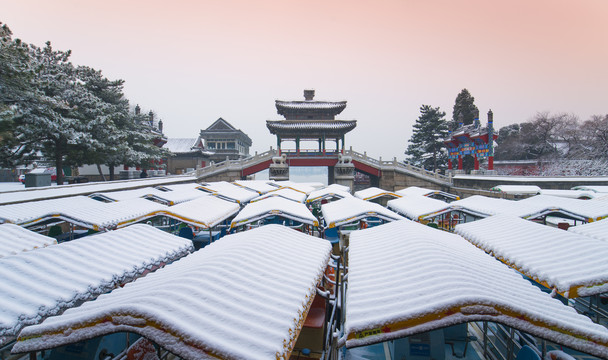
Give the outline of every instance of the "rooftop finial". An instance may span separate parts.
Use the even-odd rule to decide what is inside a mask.
[[[305,89],[304,92],[304,97],[306,101],[312,101],[315,95],[315,90],[313,89]]]

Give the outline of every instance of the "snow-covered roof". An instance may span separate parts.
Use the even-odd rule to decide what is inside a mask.
[[[325,187],[326,189],[330,189],[337,190],[350,193],[350,187],[348,186],[335,183],[333,184],[331,184]]]
[[[484,320],[501,323],[537,336],[602,357],[608,352],[608,330],[538,289],[514,271],[481,251],[457,235],[430,228],[411,221],[397,221],[350,234],[348,289],[346,296],[345,331],[347,347],[366,345],[411,335],[466,322]]]
[[[144,187],[142,188],[132,189],[107,192],[99,192],[88,195],[91,198],[100,199],[104,201],[119,201],[127,199],[139,198],[148,195],[158,194],[163,192],[153,187]]]
[[[185,202],[205,196],[209,196],[209,193],[203,191],[195,188],[182,188],[178,190],[166,191],[159,191],[152,194],[147,194],[144,198],[151,200],[157,201],[163,204],[169,205],[173,205]]]
[[[371,187],[355,192],[354,196],[360,199],[366,200],[370,200],[381,197],[386,196],[393,198],[399,198],[402,196],[394,192],[381,189],[377,187]]]
[[[273,133],[276,131],[287,130],[325,130],[344,131],[348,132],[356,127],[356,120],[281,120],[277,121],[271,120],[267,120],[266,123],[269,130]]]
[[[57,244],[56,239],[46,236],[37,233],[26,229],[14,224],[0,224],[0,258],[25,252],[51,245]]]
[[[572,188],[572,190],[576,190],[591,191],[599,193],[608,193],[608,186],[594,185],[596,186],[590,185],[587,185],[583,186],[576,186]],[[606,181],[606,178],[602,180]]]
[[[608,204],[601,202],[591,202],[587,200],[574,199],[543,195],[539,195],[518,201],[515,202],[519,205],[529,206],[532,208],[536,207],[538,212],[543,213],[554,212],[573,215],[585,218],[588,221],[593,221],[608,217]],[[526,215],[524,210],[521,217],[528,218],[533,218],[536,216],[532,213]]]
[[[262,219],[273,216],[278,216],[294,220],[306,224],[318,226],[318,221],[316,218],[304,204],[280,197],[270,197],[260,201],[252,202],[246,205],[237,215],[232,221],[230,228],[243,225]]]
[[[198,142],[199,138],[167,138],[167,142],[162,147],[166,149],[173,153],[189,153],[193,151],[200,150],[200,148],[196,147]]]
[[[100,182],[95,182],[36,188],[30,188],[18,191],[0,192],[0,205],[26,201],[41,200],[60,197],[80,195],[88,195],[97,192],[106,192],[119,189],[124,190],[130,188],[134,188],[167,184],[178,183],[188,181],[193,182],[197,180],[195,176],[177,175],[168,177],[158,177],[142,179],[136,179],[116,181]]]
[[[330,242],[277,225],[269,225],[245,232],[230,235],[160,270],[77,308],[70,309],[60,316],[49,318],[39,325],[28,327],[22,331],[12,351],[25,352],[73,343],[104,334],[127,331],[138,333],[178,356],[187,359],[221,358],[226,359],[288,359],[313,301],[318,283],[321,279],[331,254]],[[276,269],[289,269],[287,274]]]
[[[326,188],[314,191],[309,194],[305,202],[312,202],[319,201],[324,199],[335,198],[339,199],[347,197],[353,197],[349,192],[338,189],[331,187],[326,187]]]
[[[199,184],[195,182],[192,182],[188,183],[173,184],[165,185],[161,185],[154,187],[157,189],[163,191],[177,191],[187,189],[194,189],[198,188],[200,184]]]
[[[412,195],[427,196],[436,195],[447,198],[457,200],[460,198],[456,195],[445,192],[438,190],[423,188],[418,187],[414,186],[410,186],[410,187],[395,191],[396,194],[404,196],[408,195]]]
[[[47,200],[35,201],[5,205],[0,206],[0,221],[5,222],[24,225],[36,223],[40,221],[49,214],[57,214],[62,210],[68,208],[93,207],[100,206],[102,202],[83,196],[74,196]]]
[[[546,195],[553,196],[570,198],[579,199],[590,199],[595,198],[597,194],[593,191],[573,190],[563,190],[545,189],[541,189],[539,192],[540,195]]]
[[[593,198],[592,200],[599,201],[601,201],[608,202],[608,194],[599,194],[599,195]]]
[[[259,197],[252,200],[251,202],[256,202],[265,199],[269,197],[282,197],[289,200],[298,202],[303,203],[306,199],[307,195],[305,193],[288,188],[282,188],[280,189],[276,189],[265,194]]]
[[[457,225],[454,231],[477,246],[538,282],[570,298],[608,292],[608,243],[606,242],[508,215],[501,214],[489,217],[478,221]]]
[[[608,219],[604,219],[586,224],[574,226],[569,227],[568,231],[578,234],[604,241],[608,242]]]
[[[322,213],[328,228],[331,228],[370,217],[377,217],[389,221],[399,220],[404,218],[402,216],[378,204],[353,197],[348,197],[325,204],[321,206]]]
[[[0,266],[2,273],[0,280],[0,344],[14,336],[25,326],[38,323],[46,317],[58,314],[67,308],[77,306],[82,302],[93,299],[99,295],[124,284],[150,271],[187,254],[193,250],[192,242],[146,225],[141,224],[114,231],[98,234],[29,252],[22,253],[17,255],[0,258]]]
[[[237,180],[233,182],[235,184],[257,192],[260,194],[264,194],[270,191],[276,190],[278,187],[271,185],[272,181],[262,180]]]
[[[533,185],[496,185],[489,190],[494,191],[510,194],[522,195],[533,194],[537,194],[541,190],[539,186]]]
[[[325,186],[321,183],[314,182],[306,183],[301,183],[289,181],[276,181],[275,184],[280,187],[290,188],[294,190],[302,192],[308,195],[309,194],[314,191],[322,188]]]
[[[237,203],[225,200],[215,196],[203,196],[190,201],[180,203],[165,209],[162,214],[169,217],[173,218],[200,228],[208,229],[217,225],[239,211],[240,207]]]
[[[455,210],[456,208],[445,202],[440,200],[430,198],[425,196],[415,195],[405,195],[402,197],[388,201],[387,206],[390,209],[413,220],[417,221],[429,216],[432,216]]]
[[[258,193],[236,185],[224,181],[215,182],[205,183],[201,184],[198,188],[209,192],[226,199],[230,201],[234,201],[240,204],[244,204],[257,197]]]

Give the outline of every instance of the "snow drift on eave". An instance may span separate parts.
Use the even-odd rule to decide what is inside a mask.
[[[316,292],[316,285],[320,281],[330,256],[331,248],[329,242],[277,225],[267,225],[253,230],[224,237],[199,251],[156,272],[79,307],[66,311],[63,315],[47,319],[41,324],[24,329],[12,351],[21,352],[58,346],[113,332],[129,331],[139,333],[180,357],[187,359],[196,359],[216,357],[228,359],[255,359],[288,358]]]
[[[508,215],[501,214],[489,217],[478,221],[457,225],[455,231],[472,243],[540,283],[550,288],[554,288],[566,297],[572,298],[602,293],[608,291],[608,243],[606,242]]]
[[[348,290],[346,298],[345,331],[347,347],[366,345],[406,336],[469,321],[485,320],[502,323],[532,334],[587,352],[604,356],[608,350],[608,330],[576,312],[529,283],[519,274],[472,245],[459,236],[434,229],[409,221],[399,221],[364,230],[352,232],[350,236]]]
[[[46,317],[57,314],[70,307],[76,306],[81,302],[92,299],[99,295],[130,281],[148,271],[186,255],[193,250],[191,241],[167,233],[147,225],[134,225],[123,229],[91,236],[49,247],[0,259],[0,268],[2,272],[0,279],[0,338],[15,336],[20,329],[27,325],[36,324]]]

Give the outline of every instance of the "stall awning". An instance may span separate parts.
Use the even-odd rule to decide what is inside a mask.
[[[402,220],[402,216],[378,204],[353,197],[347,197],[321,206],[323,216],[328,228],[332,228],[338,226],[346,224],[370,217],[376,217],[387,221]]]
[[[225,200],[215,196],[204,196],[193,200],[185,202],[166,208],[161,214],[203,229],[208,229],[213,227],[239,212],[240,207],[237,203]]]
[[[602,241],[507,215],[496,215],[478,221],[457,225],[454,231],[477,246],[541,284],[554,289],[567,298],[597,294],[608,291],[608,242]]]
[[[453,211],[458,210],[458,207],[455,207],[443,201],[419,195],[405,195],[402,197],[388,201],[387,206],[388,208],[413,220],[418,221],[428,217],[430,217]]]
[[[157,193],[148,194],[143,197],[169,206],[186,202],[205,196],[209,196],[210,194],[201,190],[193,188],[190,189],[185,188],[181,189]]]
[[[273,181],[261,180],[237,180],[233,182],[235,185],[240,186],[259,193],[260,194],[264,194],[270,191],[276,190],[278,187],[271,185]]]
[[[568,231],[578,234],[604,241],[608,243],[608,219],[604,219],[599,221],[581,225],[574,226],[569,228]]]
[[[297,202],[302,203],[306,200],[307,195],[299,191],[294,190],[290,188],[283,188],[271,191],[259,197],[252,200],[251,202],[255,202],[271,197],[281,197],[293,201]]]
[[[41,324],[23,329],[12,352],[24,352],[72,343],[104,334],[127,331],[138,333],[178,356],[187,359],[219,358],[224,359],[288,359],[304,322],[331,254],[331,245],[326,241],[277,225],[270,225],[228,236],[160,270],[77,308],[70,309],[60,316],[49,318]]]
[[[237,215],[232,221],[231,228],[247,224],[267,217],[278,216],[294,220],[309,225],[318,226],[318,220],[308,209],[304,204],[280,197],[271,197],[265,199],[247,204]]]
[[[94,199],[108,202],[119,201],[130,199],[139,198],[147,195],[158,194],[162,194],[163,192],[153,187],[146,187],[142,188],[107,192],[99,192],[88,195],[89,197]]]
[[[403,196],[408,195],[432,196],[436,196],[452,200],[460,200],[459,196],[445,192],[426,188],[422,188],[414,186],[410,186],[410,187],[395,191],[395,193]]]
[[[345,331],[347,347],[367,345],[412,335],[471,321],[486,321],[498,322],[585,352],[603,356],[608,352],[608,330],[541,291],[514,271],[478,249],[459,236],[441,231],[410,221],[399,221],[365,230],[352,232],[350,236],[348,291],[346,296]]]
[[[26,229],[14,224],[0,224],[0,258],[12,255],[16,255],[24,252],[46,247],[47,246],[57,244],[57,240],[54,238],[42,235]]]
[[[385,190],[375,187],[371,187],[355,192],[353,196],[363,200],[372,200],[381,197],[399,198],[402,196],[394,192]]]
[[[0,268],[2,272],[0,279],[0,344],[11,339],[25,326],[38,323],[46,317],[58,314],[85,301],[93,299],[99,295],[124,284],[152,270],[186,255],[193,250],[192,242],[146,225],[141,224],[114,231],[94,235],[33,251],[0,259]]]
[[[240,204],[245,204],[254,198],[258,197],[258,193],[254,191],[226,182],[222,181],[218,182],[204,183],[199,186],[199,189],[206,191],[215,195],[226,199],[227,200],[236,202]]]
[[[349,192],[338,189],[331,187],[326,188],[322,189],[311,192],[308,196],[306,202],[310,203],[327,199],[341,199],[347,197],[353,197]]]

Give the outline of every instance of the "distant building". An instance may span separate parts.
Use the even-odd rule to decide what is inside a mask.
[[[201,130],[199,138],[203,140],[205,149],[213,153],[210,157],[210,161],[219,162],[224,161],[228,158],[234,160],[244,158],[249,156],[249,150],[252,144],[252,141],[249,136],[239,129],[237,129],[225,120],[220,118],[204,130]]]
[[[171,155],[166,160],[166,171],[171,174],[181,174],[198,167],[205,167],[209,162],[213,152],[205,150],[203,140],[199,137],[197,138],[169,138],[163,147],[171,152]]]

